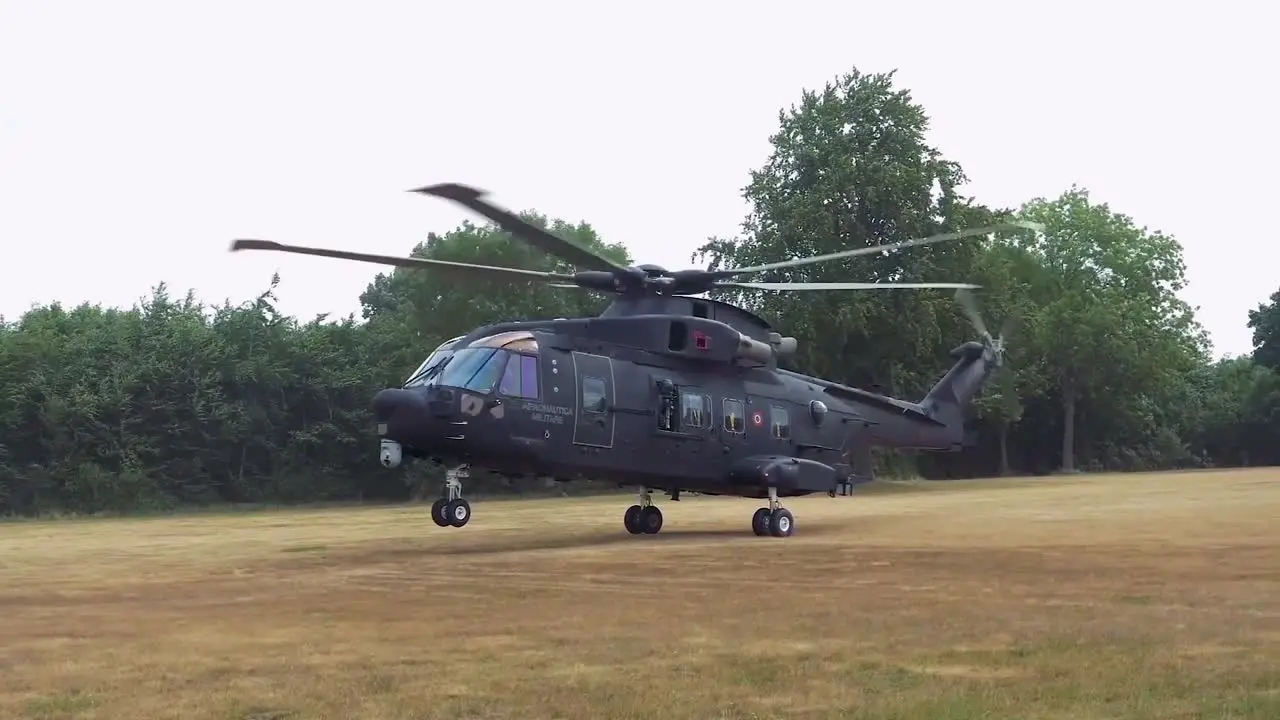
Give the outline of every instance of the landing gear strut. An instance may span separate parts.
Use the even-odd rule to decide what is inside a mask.
[[[464,464],[446,471],[444,486],[442,492],[442,497],[434,502],[431,508],[432,519],[439,527],[462,527],[467,524],[471,516],[471,509],[469,503],[461,497],[462,491],[462,478],[469,478],[469,465]]]
[[[659,508],[653,505],[649,490],[642,487],[639,494],[639,503],[628,507],[624,515],[624,525],[628,532],[634,535],[641,534],[655,534],[660,531],[663,523],[663,517]]]
[[[760,536],[771,535],[775,537],[790,537],[794,532],[794,517],[790,511],[782,507],[775,487],[769,487],[769,506],[757,509],[752,518],[752,528],[755,535]]]

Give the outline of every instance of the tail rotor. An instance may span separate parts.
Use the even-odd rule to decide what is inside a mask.
[[[994,364],[998,367],[1003,366],[1005,354],[1005,342],[1007,333],[1012,330],[1014,323],[1012,316],[1006,318],[1002,324],[998,335],[993,337],[989,331],[983,317],[977,300],[971,291],[967,289],[958,289],[955,294],[956,299],[966,317],[977,331],[983,345],[991,351],[994,357]]]

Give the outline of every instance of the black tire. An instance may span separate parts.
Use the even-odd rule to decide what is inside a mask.
[[[794,518],[791,512],[784,508],[779,508],[771,512],[769,527],[769,532],[775,537],[788,537],[793,535],[795,529]]]
[[[770,534],[770,528],[771,510],[765,506],[756,510],[752,517],[751,521],[753,533],[757,536],[766,536]]]
[[[431,507],[431,517],[435,524],[441,527],[447,527],[451,524],[445,514],[445,508],[448,501],[442,498],[436,500]]]
[[[624,515],[624,526],[630,534],[637,535],[642,533],[642,528],[640,520],[642,512],[641,506],[639,504],[628,507]]]
[[[460,498],[447,502],[444,512],[449,524],[454,527],[463,527],[468,523],[471,517],[471,509],[469,504],[465,499]]]
[[[640,526],[645,534],[656,534],[661,530],[663,523],[663,516],[661,511],[658,507],[650,505],[644,508],[640,514],[639,522]]]

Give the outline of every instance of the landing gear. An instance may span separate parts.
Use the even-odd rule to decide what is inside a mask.
[[[461,479],[469,476],[469,465],[463,465],[456,468],[447,470],[442,497],[434,502],[431,508],[431,518],[439,527],[463,527],[469,522],[471,515],[471,509],[469,503],[461,497],[462,489]]]
[[[771,535],[775,537],[790,537],[794,532],[794,516],[790,511],[782,507],[775,488],[771,487],[769,491],[769,507],[760,508],[755,511],[752,518],[752,529],[755,535],[760,536]]]
[[[628,507],[624,515],[624,526],[630,534],[656,534],[661,530],[663,523],[663,516],[660,509],[652,504],[651,496],[647,488],[642,488],[639,494],[639,503]]]
[[[753,532],[756,536],[764,536],[769,534],[771,510],[765,506],[756,510],[752,517],[751,523]]]

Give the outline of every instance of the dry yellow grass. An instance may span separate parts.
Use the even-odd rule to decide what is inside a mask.
[[[0,525],[0,716],[18,718],[766,718],[1280,718],[1280,471],[1261,470],[959,484],[940,490],[792,501],[798,535],[786,540],[750,536],[751,500],[701,498],[663,503],[667,527],[660,536],[628,537],[620,525],[627,497],[476,503],[473,524],[461,530],[436,528],[423,507]]]

